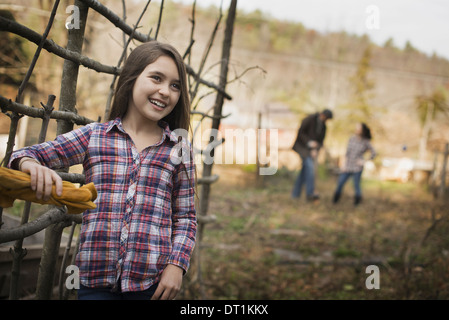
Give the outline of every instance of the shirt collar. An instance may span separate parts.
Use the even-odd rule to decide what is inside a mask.
[[[170,130],[168,123],[162,120],[161,119],[158,123],[159,125],[164,131],[163,130],[164,139],[167,138],[172,141],[176,143],[178,143],[178,139],[179,137],[175,132]]]
[[[122,132],[124,132],[122,125],[121,118],[118,117],[111,121],[110,120],[106,129],[106,131],[107,133],[113,129],[115,127]]]
[[[167,138],[173,142],[178,143],[178,139],[179,137],[175,132],[170,130],[168,123],[162,120],[161,119],[158,123],[158,124],[163,130],[163,137],[162,141],[163,141]],[[118,117],[112,121],[110,121],[108,126],[106,130],[106,133],[110,131],[115,127],[120,131],[124,133],[126,133],[125,132],[122,126],[122,118]]]

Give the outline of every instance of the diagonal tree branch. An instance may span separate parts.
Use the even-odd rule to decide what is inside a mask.
[[[206,86],[216,90],[219,93],[223,95],[223,97],[229,100],[232,100],[232,98],[225,90],[221,88],[217,85],[211,82],[205,80],[201,78],[200,77],[189,65],[186,65],[186,70],[195,80],[204,85],[206,85]]]
[[[16,97],[16,102],[22,102],[22,94],[24,90],[27,85],[33,71],[42,49],[43,44],[45,41],[48,35],[53,24],[57,9],[59,5],[59,0],[57,0],[54,5],[51,13],[49,21],[42,37],[42,39],[38,46],[30,66],[18,90],[17,99]]]
[[[198,76],[201,77],[201,75],[212,47],[216,36],[217,31],[223,16],[222,9],[220,6],[219,15],[214,28],[212,32],[209,40],[208,45],[203,53],[200,66],[198,72]],[[198,88],[200,83],[198,80],[195,85],[194,89],[191,93],[191,97],[192,101],[196,96],[198,91]]]
[[[44,43],[43,48],[49,52],[56,54],[60,57],[74,62],[84,66],[85,67],[99,72],[116,75],[120,74],[121,69],[113,66],[106,65],[75,52],[66,49],[58,45],[51,40],[46,40]],[[0,16],[0,30],[14,33],[38,45],[42,41],[42,36],[34,31],[18,23]],[[224,96],[227,100],[232,100],[232,97],[222,89],[218,85],[203,79],[188,65],[186,65],[186,71],[197,81],[202,84],[215,90]]]
[[[111,10],[96,0],[79,0],[91,8],[96,11],[107,19],[118,28],[131,37],[141,42],[147,42],[154,39],[149,36],[136,31]]]
[[[157,25],[156,31],[155,34],[155,39],[157,39],[157,38],[160,30],[162,18],[164,5],[164,0],[161,0],[160,9]]]
[[[119,59],[117,64],[117,68],[119,68],[123,61],[126,60],[126,55],[129,45],[133,38],[132,36],[136,30],[148,7],[151,1],[152,0],[148,0],[146,5],[142,11],[133,29],[133,31],[129,37],[127,41],[125,36],[127,35],[123,34],[124,38],[124,45],[122,53]],[[118,77],[118,75],[114,75],[112,82],[111,80],[110,88],[106,104],[106,106],[104,114],[104,118],[107,119],[108,114],[109,114],[113,96],[114,94],[115,88],[115,84]],[[124,15],[126,15],[126,9],[124,4]]]
[[[104,65],[94,60],[75,52],[71,51],[59,46],[51,40],[44,40],[43,48],[49,52],[56,54],[60,57],[74,62],[83,65],[83,66],[96,71],[111,74],[119,74],[120,70],[116,67]],[[42,36],[36,32],[18,23],[8,19],[0,17],[0,30],[5,31],[11,32],[20,36],[38,45],[42,42]]]
[[[0,243],[3,243],[12,241],[27,237],[47,228],[49,226],[56,223],[66,221],[74,221],[81,224],[81,214],[76,215],[72,215],[66,214],[65,210],[60,207],[55,207],[34,220],[27,223],[28,224],[21,225],[17,227],[5,229],[0,230]]]

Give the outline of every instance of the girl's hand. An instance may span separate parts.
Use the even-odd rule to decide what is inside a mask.
[[[30,174],[31,184],[31,189],[36,192],[37,199],[42,199],[45,201],[49,200],[52,190],[52,186],[54,182],[56,189],[56,194],[61,197],[62,193],[62,180],[60,176],[53,170],[41,165],[35,160],[30,158],[27,158],[20,162],[19,169],[21,171]]]
[[[151,299],[154,300],[173,300],[179,292],[181,288],[183,272],[183,269],[177,266],[170,264],[168,264],[163,272],[162,271],[161,279],[154,294]]]
[[[311,140],[308,143],[308,147],[312,149],[314,149],[318,148],[319,145],[317,141]]]

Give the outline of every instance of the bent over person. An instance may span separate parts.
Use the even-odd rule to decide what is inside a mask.
[[[318,199],[319,195],[315,193],[315,161],[322,146],[326,133],[326,121],[333,118],[332,110],[326,109],[321,112],[312,114],[306,117],[302,122],[295,142],[292,149],[300,155],[302,162],[302,168],[295,182],[292,193],[292,198],[299,198],[304,184],[306,185],[306,196],[308,201],[312,201]]]

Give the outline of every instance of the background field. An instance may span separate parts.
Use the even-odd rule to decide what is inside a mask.
[[[202,291],[206,299],[449,299],[449,245],[447,209],[437,203],[432,203],[431,195],[424,186],[376,180],[363,180],[365,200],[359,207],[352,205],[353,186],[348,182],[340,204],[331,204],[331,196],[336,183],[336,177],[322,174],[317,183],[322,199],[316,203],[307,203],[303,197],[300,201],[289,198],[296,172],[281,170],[274,176],[265,177],[263,186],[256,186],[253,174],[237,168],[223,166],[217,169],[223,178],[213,190],[210,212],[218,217],[216,223],[208,224],[203,237],[201,256],[203,288],[196,282],[186,289],[185,296],[199,298]],[[365,283],[368,276],[365,269],[369,265],[378,265],[380,272],[380,289],[367,290]],[[195,278],[195,266],[189,278]]]

